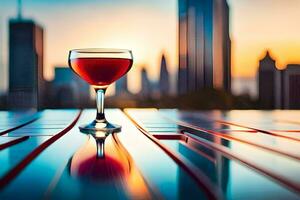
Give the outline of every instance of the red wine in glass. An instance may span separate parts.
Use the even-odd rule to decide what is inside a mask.
[[[79,76],[90,84],[96,86],[107,86],[109,85],[120,78],[125,74],[128,72],[131,67],[132,63],[132,59],[122,58],[96,58],[90,57],[92,58],[78,58],[72,59],[70,60],[72,68]]]
[[[96,119],[89,124],[85,125],[79,127],[82,132],[90,134],[97,136],[97,134],[103,135],[105,132],[105,135],[110,133],[117,132],[121,131],[121,126],[114,124],[108,122],[105,117],[104,112],[104,95],[106,90],[109,85],[117,80],[127,73],[130,69],[133,63],[133,59],[132,54],[130,50],[118,49],[99,49],[77,49],[69,51],[69,57],[68,59],[70,68],[78,75],[87,82],[95,89],[96,93],[96,98],[97,112]]]

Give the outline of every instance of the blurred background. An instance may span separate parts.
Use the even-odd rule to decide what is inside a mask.
[[[107,107],[149,107],[195,109],[300,109],[300,103],[300,13],[300,0],[140,0],[0,0],[0,109],[30,109],[95,107],[94,95],[90,87],[72,72],[68,67],[67,59],[69,49],[97,47],[132,49],[134,56],[134,65],[128,74],[109,87],[105,103]]]

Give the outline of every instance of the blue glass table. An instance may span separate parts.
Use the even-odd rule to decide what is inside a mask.
[[[30,112],[0,112],[0,199],[90,199],[94,198],[105,199],[300,199],[300,118],[300,111],[182,111],[171,109],[107,109],[106,113],[108,120],[122,125],[122,131],[108,136],[105,141],[105,156],[101,158],[96,157],[96,145],[94,137],[80,133],[78,125],[90,121],[94,118],[95,110],[46,110],[34,113]]]

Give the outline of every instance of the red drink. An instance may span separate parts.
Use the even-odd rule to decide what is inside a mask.
[[[78,75],[92,86],[95,90],[97,96],[96,97],[97,112],[96,119],[89,124],[79,127],[80,131],[85,133],[94,135],[94,137],[99,137],[98,132],[108,134],[121,131],[121,126],[110,123],[105,119],[104,110],[104,97],[106,89],[109,85],[120,78],[128,72],[131,67],[133,62],[133,58],[131,50],[121,49],[95,48],[88,48],[86,49],[76,49],[69,51],[69,55],[68,59],[70,68]]]
[[[122,58],[75,58],[68,61],[71,63],[69,63],[72,68],[79,76],[90,84],[96,86],[105,86],[109,85],[120,78],[125,74],[128,72],[132,65],[132,59]]]

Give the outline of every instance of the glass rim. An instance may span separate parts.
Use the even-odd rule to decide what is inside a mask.
[[[82,53],[132,53],[131,50],[127,49],[110,48],[80,48],[76,49],[72,49],[68,51],[71,53],[71,52]]]

